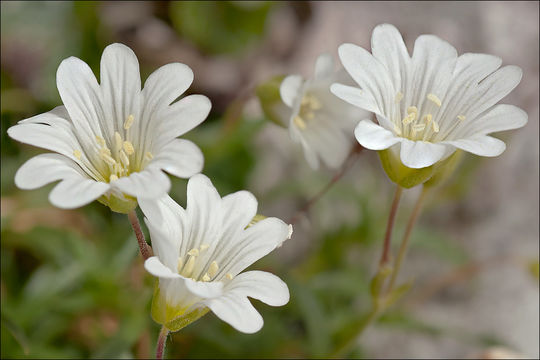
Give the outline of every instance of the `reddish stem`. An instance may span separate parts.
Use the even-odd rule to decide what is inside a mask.
[[[395,218],[397,211],[402,192],[402,186],[397,185],[390,212],[387,224],[386,232],[384,240],[383,249],[379,265],[380,267],[387,264],[389,260],[390,247],[392,231],[395,223]]]
[[[145,260],[152,256],[152,252],[151,248],[147,244],[142,230],[135,210],[132,210],[128,215],[129,220],[135,233],[141,254],[144,260]]]

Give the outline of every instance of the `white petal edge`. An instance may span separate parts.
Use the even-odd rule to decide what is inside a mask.
[[[239,331],[245,333],[254,333],[260,330],[264,323],[262,316],[257,311],[246,297],[238,297],[225,294],[218,298],[206,300],[205,303],[217,317],[226,322]]]
[[[123,177],[111,183],[112,187],[119,190],[124,193],[139,198],[158,198],[169,192],[171,184],[169,178],[161,171],[153,168],[149,168],[140,172],[136,172],[127,177]]]
[[[451,145],[455,147],[479,156],[493,157],[498,156],[503,153],[506,147],[505,143],[498,139],[485,135],[481,135],[473,137],[451,141],[440,142]]]
[[[145,261],[144,266],[147,271],[154,276],[165,279],[176,279],[183,278],[178,274],[173,272],[166,266],[161,262],[157,256],[152,256]]]
[[[332,75],[334,71],[334,60],[332,55],[328,53],[322,53],[317,59],[315,65],[315,79],[323,78],[328,77]]]
[[[247,296],[261,301],[272,306],[282,306],[288,303],[290,296],[288,288],[285,282],[275,275],[262,271],[250,271],[239,274],[225,287],[225,292],[231,292],[238,296]]]
[[[378,114],[382,114],[381,110],[375,101],[370,94],[365,92],[359,88],[338,83],[331,84],[330,90],[334,95],[350,104],[365,110],[371,112]]]
[[[55,186],[49,195],[49,200],[54,206],[65,209],[74,209],[85,205],[98,198],[110,189],[110,185],[106,183],[85,178],[81,176],[79,177],[65,179]]]
[[[303,81],[302,77],[299,75],[290,75],[285,78],[282,82],[280,86],[280,95],[282,100],[288,107],[292,108],[294,105],[296,99],[300,94]]]
[[[402,141],[402,138],[396,136],[390,131],[377,124],[370,120],[366,119],[361,121],[356,127],[354,131],[355,136],[359,144],[368,149],[373,150],[383,150],[388,148],[401,141]]]
[[[188,178],[202,171],[204,163],[204,157],[202,152],[199,147],[189,140],[181,139],[175,139],[158,150],[155,157],[148,166],[148,168],[158,168],[180,178]]]
[[[401,146],[400,157],[403,164],[410,168],[424,168],[432,165],[442,159],[447,153],[445,144],[438,143],[433,143],[422,141],[413,141],[406,139],[402,139]]]
[[[15,175],[15,184],[21,189],[29,190],[38,188],[55,181],[70,177],[75,177],[79,178],[84,176],[77,166],[75,162],[62,155],[58,154],[47,153],[35,156],[24,163],[17,171]]]
[[[165,109],[160,117],[162,118],[159,130],[160,134],[159,135],[160,139],[170,139],[175,138],[184,134],[191,130],[203,122],[207,117],[211,108],[211,103],[207,96],[195,94],[184,97]]]

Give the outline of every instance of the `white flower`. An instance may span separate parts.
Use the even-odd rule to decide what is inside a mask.
[[[281,306],[289,301],[289,292],[285,283],[273,274],[260,271],[241,272],[250,265],[276,248],[290,236],[290,227],[277,218],[265,218],[248,227],[256,214],[257,202],[253,195],[246,191],[240,191],[221,198],[209,179],[201,173],[189,179],[187,190],[187,206],[185,210],[167,196],[158,201],[141,200],[140,206],[146,216],[145,220],[150,232],[154,256],[146,260],[145,267],[150,273],[159,278],[159,291],[154,295],[152,316],[171,331],[176,331],[203,315],[210,309],[221,319],[240,331],[250,333],[260,330],[264,320],[248,300],[248,296],[262,301],[273,306]]]
[[[467,53],[458,57],[455,48],[448,43],[433,35],[423,35],[417,38],[411,58],[398,31],[393,25],[381,24],[374,29],[371,42],[372,54],[360,47],[352,44],[342,44],[339,48],[340,58],[345,68],[362,89],[339,84],[332,85],[331,91],[345,101],[376,114],[379,124],[366,120],[361,121],[355,129],[355,136],[362,146],[374,150],[392,149],[395,153],[400,152],[401,163],[410,168],[424,168],[446,158],[458,149],[482,156],[498,156],[505,150],[505,143],[486,134],[523,127],[527,121],[527,115],[523,110],[511,105],[494,105],[519,84],[522,74],[521,69],[515,66],[500,67],[501,59],[492,55]]]
[[[101,59],[100,84],[87,64],[78,58],[71,57],[62,61],[57,72],[57,87],[64,105],[47,112],[22,121],[7,130],[10,136],[19,141],[56,152],[39,155],[27,161],[16,173],[15,182],[18,187],[24,189],[34,189],[58,180],[62,180],[51,192],[49,198],[54,205],[63,208],[75,208],[86,204],[98,198],[116,211],[127,212],[127,208],[136,206],[135,198],[154,198],[167,193],[171,182],[162,170],[179,177],[186,178],[202,171],[203,156],[199,148],[190,141],[177,138],[202,122],[208,114],[211,106],[207,97],[200,95],[191,95],[173,103],[193,82],[193,72],[188,66],[178,63],[172,63],[161,67],[149,76],[142,90],[137,57],[131,49],[121,44],[112,44],[105,48]]]
[[[335,168],[340,166],[346,158],[354,143],[352,133],[354,128],[367,114],[335,97],[330,91],[330,85],[337,81],[345,81],[349,78],[344,71],[335,71],[333,57],[329,54],[323,54],[318,57],[315,66],[315,72],[313,77],[305,80],[299,75],[290,75],[283,80],[280,87],[280,94],[283,101],[292,111],[288,120],[290,135],[293,141],[301,144],[306,158],[310,166],[316,170],[319,166],[319,157],[328,167]]]

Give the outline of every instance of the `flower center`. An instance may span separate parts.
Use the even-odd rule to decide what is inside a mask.
[[[306,121],[314,118],[317,110],[321,109],[321,104],[319,100],[315,96],[311,94],[307,94],[302,98],[298,115],[294,117],[293,121],[298,128],[302,130],[306,129]]]
[[[430,93],[425,97],[429,102],[425,105],[421,114],[420,115],[417,106],[407,106],[407,115],[402,119],[396,119],[394,122],[394,130],[397,135],[403,137],[416,141],[420,140],[425,141],[432,140],[436,134],[440,133],[440,127],[438,123],[434,118],[433,113],[436,113],[442,105],[442,102],[437,95]],[[457,118],[459,121],[446,131],[446,135],[467,118],[463,115],[458,115]],[[403,98],[403,93],[399,92],[396,95],[395,101],[398,105]]]
[[[194,248],[188,251],[186,256],[178,258],[177,268],[178,274],[196,281],[200,281],[207,282],[215,280],[216,276],[219,271],[219,264],[215,261],[210,261],[203,255],[208,249],[210,245],[203,244],[198,248]],[[224,276],[230,280],[233,278],[232,274],[228,273]]]

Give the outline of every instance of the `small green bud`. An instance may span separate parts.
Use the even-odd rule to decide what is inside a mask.
[[[124,214],[128,214],[129,213],[136,208],[138,204],[136,198],[125,194],[124,193],[122,198],[121,198],[113,194],[108,195],[104,195],[97,199],[99,202],[109,207],[112,211]]]
[[[383,168],[390,179],[397,184],[404,188],[411,188],[427,181],[433,176],[435,165],[424,168],[416,169],[410,168],[403,165],[398,155],[396,156],[391,149],[385,149],[378,152]]]
[[[291,110],[285,105],[281,99],[280,92],[279,92],[281,83],[285,77],[284,75],[279,75],[273,77],[267,81],[258,85],[256,89],[256,94],[260,102],[263,111],[266,117],[277,125],[287,128],[288,126],[289,118]]]

